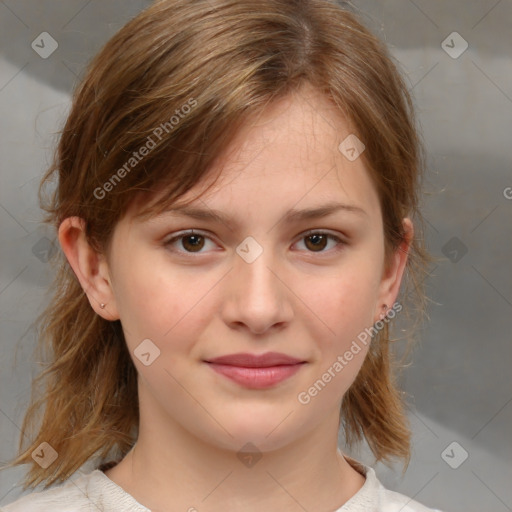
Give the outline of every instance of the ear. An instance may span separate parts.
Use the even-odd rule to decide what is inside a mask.
[[[376,305],[376,310],[374,314],[374,323],[382,319],[384,314],[395,302],[398,295],[403,275],[406,267],[410,246],[413,240],[414,230],[412,222],[409,218],[404,218],[403,223],[404,239],[392,255],[389,263],[383,273],[379,288],[378,301]],[[384,309],[383,305],[388,306]]]
[[[59,227],[58,236],[59,242],[65,255],[87,296],[94,311],[105,319],[111,321],[119,319],[118,313],[106,258],[103,254],[97,253],[89,244],[86,238],[85,231],[86,224],[84,220],[78,217],[68,217],[62,221]],[[104,309],[99,306],[105,304]]]

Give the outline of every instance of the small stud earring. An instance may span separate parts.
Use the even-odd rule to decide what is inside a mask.
[[[104,303],[100,303],[100,308],[103,309],[105,308],[106,304]]]
[[[381,320],[385,318],[387,315],[387,311],[388,307],[387,304],[383,304],[382,307],[382,309],[385,311],[379,316],[381,316]]]

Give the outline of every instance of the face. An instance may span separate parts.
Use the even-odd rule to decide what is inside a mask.
[[[134,219],[135,207],[117,224],[108,256],[109,314],[121,319],[126,341],[139,375],[140,414],[158,422],[174,422],[202,440],[234,451],[250,441],[262,451],[279,448],[306,434],[327,418],[338,418],[342,398],[359,371],[369,346],[359,342],[359,351],[349,360],[344,356],[361,333],[379,319],[383,303],[390,305],[395,301],[404,262],[403,256],[397,256],[385,271],[383,224],[377,193],[361,158],[350,162],[337,147],[353,131],[324,98],[310,89],[274,104],[259,120],[240,132],[229,153],[217,163],[223,170],[213,189],[186,206],[222,216],[222,220],[207,215],[202,218],[171,210],[145,221]],[[218,357],[242,353],[258,355],[270,352],[285,354],[302,363],[274,369],[245,370],[206,362]],[[177,209],[204,189],[199,185],[171,207]],[[325,377],[315,393],[309,390],[330,369],[331,379]],[[329,208],[322,216],[314,210]]]

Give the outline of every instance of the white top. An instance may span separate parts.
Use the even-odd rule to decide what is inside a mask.
[[[89,473],[80,475],[72,480],[47,490],[23,496],[16,501],[0,508],[0,512],[141,512],[151,512],[149,509],[137,502],[134,498],[106,476],[103,471],[97,469]],[[436,509],[430,509],[411,499],[401,494],[385,489],[377,477],[373,468],[364,465],[350,459],[351,464],[367,478],[360,490],[340,508],[332,512],[442,512]]]

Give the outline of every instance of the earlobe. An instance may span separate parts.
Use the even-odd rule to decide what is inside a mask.
[[[398,295],[409,255],[409,251],[414,235],[414,228],[412,222],[409,218],[403,219],[404,236],[403,240],[392,256],[392,261],[385,271],[381,281],[378,301],[376,305],[375,321],[378,320],[382,311],[382,306],[386,304],[386,309],[394,304]]]
[[[88,243],[85,232],[86,222],[78,217],[68,217],[62,221],[59,227],[58,234],[59,243],[69,263],[88,297],[91,306],[101,317],[111,321],[119,319],[113,291],[109,274],[108,264],[104,255],[97,252]]]

